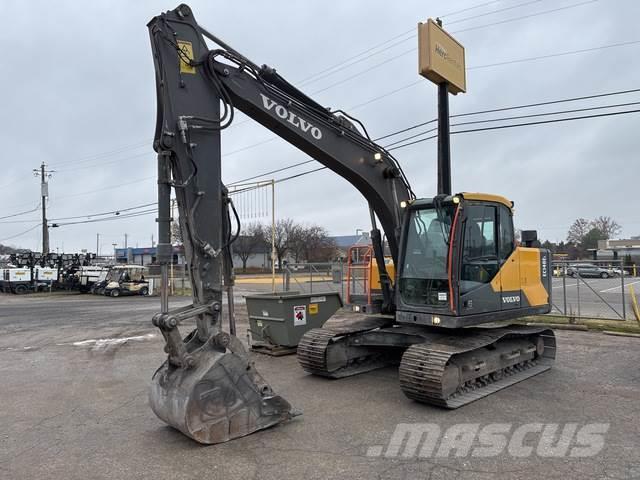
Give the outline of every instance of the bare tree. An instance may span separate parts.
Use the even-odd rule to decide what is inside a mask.
[[[574,223],[570,226],[567,237],[567,242],[572,243],[576,245],[580,245],[582,243],[585,236],[592,228],[591,223],[587,220],[583,218],[579,218],[574,221]]]
[[[599,216],[591,222],[591,227],[597,229],[602,235],[604,239],[609,239],[616,236],[623,229],[615,220],[610,217],[606,216]]]
[[[306,227],[301,228],[302,243],[301,248],[305,260],[310,262],[319,261],[326,261],[331,259],[335,253],[335,241],[329,237],[327,230],[323,227],[318,225],[311,225]]]
[[[242,266],[243,272],[246,272],[247,264],[248,260],[251,256],[259,251],[260,247],[264,247],[265,243],[265,235],[264,228],[258,223],[251,223],[242,230],[239,236],[233,244],[233,252],[239,257],[242,262]]]
[[[297,226],[293,220],[289,218],[284,219],[280,219],[276,222],[275,229],[275,249],[279,268],[282,268],[282,261],[290,251],[293,243],[295,240],[296,230]]]

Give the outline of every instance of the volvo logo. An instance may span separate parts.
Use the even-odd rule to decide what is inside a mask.
[[[263,103],[264,108],[268,111],[274,111],[279,118],[286,121],[300,130],[305,133],[309,133],[314,139],[319,140],[322,138],[322,131],[318,128],[289,110],[284,106],[279,104],[265,95],[260,93]]]
[[[520,295],[513,295],[511,296],[504,296],[502,297],[502,301],[504,304],[508,304],[519,303],[520,301]]]

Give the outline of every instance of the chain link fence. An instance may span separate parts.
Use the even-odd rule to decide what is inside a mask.
[[[622,260],[614,260],[600,261],[552,261],[553,274],[552,287],[552,315],[560,315],[572,318],[597,318],[623,320],[635,318],[630,307],[631,302],[630,289],[636,284],[640,284],[640,277],[636,277],[637,269],[633,267],[625,267]]]
[[[609,260],[605,261],[552,261],[553,276],[552,283],[552,308],[551,315],[559,315],[575,319],[595,318],[621,320],[635,319],[632,303],[632,293],[634,288],[640,292],[640,269],[635,266],[625,266],[623,260]],[[339,292],[344,301],[347,290],[347,265],[340,262],[326,262],[324,263],[289,263],[284,265],[276,285],[277,290],[288,291],[297,291],[304,293]],[[185,266],[175,266],[170,282],[173,294],[187,294],[190,290],[190,282]],[[150,267],[150,276],[154,281],[155,290],[160,287],[160,280],[153,267]],[[359,278],[354,274],[351,287],[352,293],[357,293]],[[250,284],[251,280],[247,278],[246,283]],[[267,288],[266,284],[260,287]]]
[[[344,301],[345,290],[344,285],[346,277],[346,266],[340,262],[328,262],[324,263],[288,263],[283,266],[282,273],[282,289],[285,291],[295,290],[301,293],[328,292],[339,292]]]

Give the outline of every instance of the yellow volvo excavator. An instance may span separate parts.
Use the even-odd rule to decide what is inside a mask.
[[[167,359],[152,378],[150,406],[161,419],[201,443],[220,443],[286,421],[296,414],[294,408],[261,378],[234,332],[232,247],[239,230],[239,218],[221,180],[221,132],[233,122],[235,108],[241,111],[351,183],[369,203],[372,223],[371,237],[381,285],[383,314],[338,327],[314,329],[304,335],[298,349],[299,364],[310,373],[335,379],[398,363],[401,390],[411,399],[453,409],[550,368],[555,356],[555,340],[552,330],[514,325],[489,328],[486,324],[550,311],[550,252],[534,247],[535,233],[524,231],[520,247],[514,237],[512,202],[498,195],[442,192],[432,198],[417,199],[397,160],[385,149],[370,139],[362,123],[341,110],[329,110],[299,91],[269,66],[258,66],[198,24],[188,6],[182,5],[152,19],[148,25],[155,64],[158,107],[154,148],[158,155],[158,258],[165,284],[171,255],[170,234],[170,193],[175,190],[186,254],[193,286],[193,305],[170,310],[166,288],[161,292],[161,311],[152,319],[165,338]],[[395,267],[395,282],[391,281],[385,266],[381,224]],[[178,326],[192,317],[197,328],[183,338]],[[222,326],[223,293],[227,293],[228,330]],[[215,49],[208,48],[205,37],[217,45]]]

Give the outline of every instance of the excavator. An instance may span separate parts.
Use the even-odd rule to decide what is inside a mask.
[[[392,365],[399,365],[399,384],[407,398],[452,410],[549,369],[555,360],[556,345],[553,330],[503,322],[550,311],[551,297],[550,251],[535,247],[535,231],[524,231],[520,242],[516,241],[513,222],[513,203],[500,195],[442,191],[432,198],[417,198],[397,160],[386,149],[372,141],[362,123],[344,111],[328,109],[300,91],[269,66],[259,66],[198,24],[191,9],[183,4],[152,19],[148,24],[154,61],[157,96],[157,119],[153,147],[157,155],[158,187],[158,262],[161,266],[162,285],[166,287],[171,259],[170,224],[170,197],[173,188],[179,211],[179,219],[193,291],[192,305],[170,310],[167,287],[161,288],[161,311],[152,318],[164,337],[167,359],[153,375],[149,396],[151,408],[160,419],[202,444],[222,443],[289,420],[299,413],[286,399],[276,393],[256,369],[243,344],[237,339],[234,307],[232,250],[241,222],[221,177],[221,132],[232,124],[236,108],[349,182],[364,196],[370,208],[371,237],[383,295],[382,314],[308,331],[301,340],[296,356],[306,373],[337,379]],[[396,278],[390,279],[384,262],[385,246],[394,260]],[[183,337],[178,327],[191,318],[197,327]],[[226,293],[228,325],[224,325],[223,300]],[[211,50],[204,38],[216,46]]]

